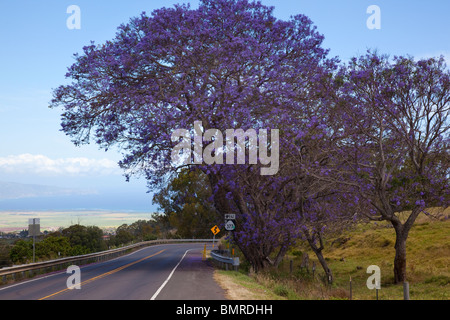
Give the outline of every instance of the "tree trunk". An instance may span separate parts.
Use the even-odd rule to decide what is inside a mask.
[[[328,283],[331,284],[333,281],[333,275],[331,270],[328,266],[325,259],[322,254],[322,250],[315,251],[314,249],[313,249],[326,275]]]
[[[278,268],[278,267],[284,256],[287,251],[287,248],[281,247],[275,259],[271,259],[255,248],[250,248],[244,247],[246,248],[239,248],[244,255],[246,259],[251,265],[254,272],[257,273],[269,267],[273,267]]]
[[[394,284],[402,283],[406,281],[406,243],[408,236],[409,232],[422,209],[419,207],[415,207],[412,211],[410,215],[404,224],[403,224],[397,219],[391,221],[396,233],[395,251],[394,266]]]
[[[255,248],[255,246],[252,246],[240,245],[239,241],[237,241],[236,234],[233,234],[234,238],[233,242],[238,246],[240,250],[243,254],[245,258],[250,264],[253,272],[257,273],[263,270],[269,266],[270,262],[266,258],[260,251],[261,248]]]
[[[398,284],[399,283],[403,283],[406,279],[406,235],[403,228],[395,228],[396,232],[395,254],[394,265],[394,283]]]
[[[249,260],[247,257],[247,259],[250,263],[252,268],[255,273],[258,273],[263,270],[268,268],[271,265],[269,261],[264,257],[256,255],[252,255],[252,256]]]
[[[333,281],[333,275],[331,270],[328,266],[324,257],[323,256],[322,251],[324,248],[322,240],[320,233],[315,233],[318,237],[319,242],[320,246],[319,247],[316,245],[316,241],[315,237],[310,235],[311,234],[307,231],[303,231],[309,244],[311,248],[316,255],[326,275],[328,283],[331,284]]]
[[[266,257],[266,259],[270,266],[274,266],[272,267],[278,268],[279,265],[283,259],[285,255],[288,250],[288,248],[287,246],[283,246],[281,247],[280,247],[276,257],[277,258],[273,259],[273,260],[268,257]]]

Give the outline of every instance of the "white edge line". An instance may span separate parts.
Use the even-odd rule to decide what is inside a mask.
[[[183,256],[178,263],[171,272],[168,277],[155,293],[150,299],[151,300],[155,300],[156,298],[168,282],[174,273],[177,268],[180,264],[186,255],[190,250],[195,250],[193,249],[189,249],[187,250],[186,250]]]

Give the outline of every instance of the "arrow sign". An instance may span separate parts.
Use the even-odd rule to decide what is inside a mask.
[[[211,228],[212,233],[215,235],[219,233],[220,231],[220,230],[216,224],[215,226]]]

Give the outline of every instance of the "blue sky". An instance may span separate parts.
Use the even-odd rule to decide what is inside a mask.
[[[67,69],[73,62],[73,55],[93,40],[98,44],[114,37],[118,26],[144,11],[148,13],[160,7],[189,2],[194,9],[199,1],[167,1],[147,0],[110,1],[100,0],[93,1],[75,0],[14,0],[16,1],[0,1],[0,181],[41,184],[90,189],[94,188],[139,193],[142,201],[149,201],[144,180],[136,180],[127,184],[116,164],[121,158],[119,150],[112,150],[106,153],[93,145],[76,148],[60,130],[60,110],[48,109],[52,89],[66,82],[64,76]],[[417,1],[395,0],[317,0],[262,0],[263,4],[275,6],[275,15],[282,20],[292,15],[301,13],[311,17],[319,32],[325,35],[324,47],[331,49],[330,55],[346,60],[355,55],[362,54],[368,49],[376,49],[380,52],[392,55],[411,55],[415,57],[426,57],[442,55],[450,62],[450,1],[444,0]],[[65,22],[70,16],[66,10],[71,5],[77,5],[81,10],[81,29],[69,30]],[[366,12],[369,5],[377,5],[380,9],[381,28],[370,30],[365,23],[371,14]]]

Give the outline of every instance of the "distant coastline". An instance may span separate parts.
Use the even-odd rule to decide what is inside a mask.
[[[4,233],[19,231],[28,229],[28,219],[33,218],[40,218],[41,228],[41,232],[47,231],[51,232],[62,228],[66,228],[75,224],[79,224],[89,226],[96,226],[103,229],[116,228],[123,224],[130,224],[139,220],[150,220],[154,213],[152,212],[129,210],[105,210],[101,209],[59,210],[0,210],[0,232],[6,232]]]

